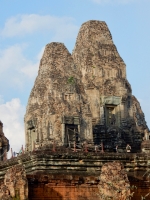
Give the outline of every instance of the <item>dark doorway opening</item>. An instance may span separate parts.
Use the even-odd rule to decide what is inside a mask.
[[[115,125],[116,121],[115,111],[115,107],[112,105],[106,105],[105,110],[106,124],[108,126]]]
[[[78,141],[78,125],[70,124],[66,124],[65,126],[66,138],[66,142],[67,146],[72,147],[74,144],[75,142],[77,145]]]
[[[93,128],[93,136],[94,144],[97,145],[101,144],[101,142],[105,140],[105,126],[103,125],[95,125]]]

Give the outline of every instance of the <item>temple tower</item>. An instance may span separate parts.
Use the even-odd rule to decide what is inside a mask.
[[[103,143],[104,147],[106,151],[113,151],[116,145],[119,146],[120,152],[123,152],[128,142],[132,147],[132,151],[140,151],[140,146],[143,139],[144,131],[147,127],[144,116],[138,101],[132,94],[132,90],[126,76],[126,66],[119,54],[116,47],[113,42],[111,34],[105,22],[91,20],[85,23],[81,26],[72,55],[68,51],[64,44],[60,43],[51,43],[47,45],[40,63],[39,71],[29,98],[25,116],[26,150],[32,150],[41,146],[50,144],[55,142],[59,145],[71,146],[75,143],[79,146],[85,142],[92,146]]]

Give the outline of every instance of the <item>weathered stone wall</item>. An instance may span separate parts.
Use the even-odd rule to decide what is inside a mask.
[[[98,190],[98,186],[87,185],[85,186],[67,186],[62,184],[61,186],[53,185],[50,187],[45,186],[45,184],[40,184],[38,185],[33,185],[29,186],[29,199],[32,200],[46,200],[44,199],[51,200],[91,200],[91,199],[95,200],[99,200],[98,194],[99,188]],[[145,189],[143,186],[142,189],[139,189],[135,190],[135,192],[134,196],[130,199],[135,200],[141,200],[141,195],[145,196],[145,195],[149,193],[149,188]],[[147,197],[147,200],[150,198],[148,197]],[[142,184],[144,184],[143,181]]]
[[[25,168],[20,164],[16,164],[18,165],[14,165],[7,170],[5,175],[4,180],[1,184],[0,195],[0,199],[3,200],[10,200],[8,199],[17,200],[27,200],[28,198],[28,180],[27,180]]]
[[[67,175],[56,174],[52,175],[46,175],[40,176],[32,182],[33,178],[29,179],[30,182],[29,187],[29,199],[34,200],[42,200],[46,199],[59,200],[88,200],[92,199],[95,200],[99,200],[97,182],[96,177],[86,177],[74,175]],[[39,180],[39,182],[36,181]]]
[[[50,148],[40,150],[30,153],[24,154],[18,157],[11,159],[6,162],[0,162],[0,181],[3,185],[5,175],[8,169],[20,163],[25,167],[26,174],[28,181],[29,199],[35,199],[42,198],[55,200],[56,199],[67,199],[75,197],[80,196],[81,199],[93,199],[98,200],[96,195],[99,190],[100,177],[102,166],[109,163],[114,161],[118,161],[122,163],[127,174],[130,182],[130,186],[134,185],[137,186],[137,190],[135,190],[135,195],[134,200],[141,200],[141,195],[146,195],[150,191],[150,187],[149,174],[150,168],[149,164],[150,158],[150,154],[136,154],[104,153],[96,152],[98,153],[88,152],[72,152],[67,150],[62,151],[59,146],[54,153]],[[51,192],[52,197],[48,196]]]

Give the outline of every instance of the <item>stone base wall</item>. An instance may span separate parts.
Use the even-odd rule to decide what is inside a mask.
[[[59,199],[68,200],[98,200],[102,200],[98,196],[98,187],[100,180],[101,169],[104,164],[109,162],[118,161],[122,163],[127,173],[130,182],[130,186],[137,186],[137,190],[133,191],[135,192],[133,200],[141,200],[141,195],[144,196],[150,192],[150,182],[149,178],[150,166],[149,164],[150,160],[150,154],[135,154],[105,153],[83,152],[85,153],[77,152],[71,152],[65,153],[57,151],[58,152],[52,152],[47,149],[45,150],[37,151],[22,155],[6,161],[0,163],[0,185],[4,183],[4,178],[6,173],[8,169],[13,167],[13,166],[21,163],[25,169],[28,182],[29,200],[49,200],[47,199],[55,200]],[[150,199],[149,195],[146,200]]]
[[[90,176],[92,175],[85,176],[85,174],[78,176],[79,175],[59,174],[53,174],[49,175],[45,173],[46,174],[39,174],[34,176],[32,175],[28,176],[29,190],[29,200],[101,200],[101,195],[99,195],[99,190],[98,186],[100,181],[98,177],[96,176]],[[131,190],[131,194],[133,191],[134,193],[132,200],[141,200],[141,196],[144,196],[143,197],[150,192],[150,182],[133,178],[134,177],[129,177],[130,185],[130,186],[134,186],[133,185],[137,187],[137,189]],[[149,195],[145,200],[146,200],[150,199]]]
[[[129,177],[130,185],[132,186],[136,186],[137,189],[135,189],[131,192],[135,192],[134,193],[132,200],[139,200],[143,199],[141,198],[142,196],[145,197],[145,200],[149,200],[150,199],[150,195],[149,194],[146,198],[145,196],[149,193],[150,193],[150,181],[146,180],[142,180],[136,179],[132,177]]]
[[[41,183],[39,184],[29,185],[29,200],[100,200],[98,186],[94,185],[81,185],[71,186],[63,185],[60,180],[60,184],[58,185],[52,184],[47,184]],[[137,186],[137,189],[134,190],[134,194],[132,198],[132,200],[141,200],[141,196],[143,196],[143,197],[150,192],[150,183],[148,183],[148,184],[141,181],[140,183],[131,182],[131,185],[133,185]],[[146,200],[150,199],[150,197],[149,195],[146,199]]]
[[[98,191],[98,187],[96,186],[90,186],[84,185],[80,186],[76,185],[77,186],[71,186],[61,185],[61,183],[60,181],[60,185],[46,185],[44,184],[34,185],[29,188],[29,199],[32,200],[92,200],[99,200]]]

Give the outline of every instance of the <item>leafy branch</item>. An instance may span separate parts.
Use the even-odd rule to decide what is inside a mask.
[[[69,77],[67,82],[70,84],[74,84],[75,81],[73,76],[72,76],[70,77]]]

